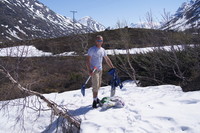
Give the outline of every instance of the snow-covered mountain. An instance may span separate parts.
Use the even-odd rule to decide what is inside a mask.
[[[98,26],[96,21],[95,29],[94,27],[88,27],[77,22],[72,23],[74,22],[71,18],[65,17],[56,13],[47,7],[43,4],[36,0],[1,0],[0,3],[0,42],[3,42],[7,40],[21,40],[25,39],[42,38],[50,38],[67,35],[75,31],[73,30],[75,29],[80,31],[77,32],[84,32],[89,30],[90,32],[99,31]]]
[[[200,28],[200,0],[192,0],[189,2],[184,2],[178,9],[171,20],[162,27],[162,29],[166,29],[173,30],[183,31],[187,29],[196,28]]]
[[[189,2],[185,2],[178,8],[176,12],[171,18],[169,22],[144,22],[132,23],[131,22],[130,27],[134,28],[138,28],[155,29],[170,30],[183,31],[187,29],[195,28],[199,28],[200,26],[200,0],[190,0]]]
[[[92,17],[88,16],[81,18],[78,22],[82,24],[87,27],[89,27],[94,30],[98,31],[102,31],[106,29],[105,26],[104,26],[98,22],[93,19]]]

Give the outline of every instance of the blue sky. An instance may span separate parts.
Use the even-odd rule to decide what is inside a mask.
[[[187,2],[189,0],[38,0],[48,7],[57,13],[72,18],[72,13],[69,11],[76,11],[78,12],[74,15],[77,20],[85,16],[90,16],[95,20],[99,22],[105,26],[108,27],[108,26],[115,27],[118,21],[123,22],[127,22],[128,24],[132,23],[136,23],[145,20],[145,15],[146,17],[147,12],[151,11],[153,15],[156,20],[157,21],[161,19],[161,13],[162,15],[164,9],[172,14],[174,14],[177,9],[181,6],[183,2]]]

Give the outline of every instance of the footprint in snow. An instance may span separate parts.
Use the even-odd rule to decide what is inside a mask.
[[[196,103],[200,102],[199,100],[198,100],[192,99],[194,100],[184,100],[178,101],[185,104],[198,104]]]
[[[182,131],[186,131],[191,130],[191,128],[186,126],[182,126],[180,127]]]

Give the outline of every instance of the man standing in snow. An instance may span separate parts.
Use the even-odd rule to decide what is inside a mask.
[[[103,37],[100,35],[98,35],[95,41],[96,45],[92,47],[88,50],[88,54],[86,64],[88,70],[90,75],[92,76],[92,80],[93,102],[92,106],[93,108],[97,108],[97,104],[101,103],[100,102],[100,100],[98,98],[98,91],[101,85],[102,75],[102,65],[103,57],[110,68],[114,68],[114,67],[111,61],[107,55],[105,50],[106,49],[102,48],[103,41]],[[97,69],[93,74],[92,72],[95,66]]]

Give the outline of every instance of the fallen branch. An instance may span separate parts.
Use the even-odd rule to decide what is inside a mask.
[[[12,83],[16,85],[19,90],[29,95],[34,95],[38,97],[43,100],[43,101],[47,103],[47,106],[51,108],[53,111],[55,115],[60,116],[66,119],[67,121],[70,125],[74,125],[78,130],[80,129],[81,119],[73,116],[68,113],[66,109],[60,107],[54,102],[50,100],[49,100],[42,95],[42,94],[25,88],[14,79],[6,69],[2,66],[1,65],[0,73],[4,74]]]

